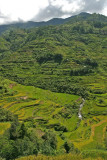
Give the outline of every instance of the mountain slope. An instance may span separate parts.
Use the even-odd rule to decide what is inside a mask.
[[[106,36],[107,32],[106,27],[106,23],[100,23],[84,21],[81,22],[76,22],[72,24],[70,23],[59,26],[49,26],[37,28],[32,29],[28,31],[22,29],[14,30],[4,35],[3,38],[6,42],[10,48],[1,52],[1,75],[5,76],[20,83],[28,85],[33,85],[45,89],[49,89],[53,91],[59,92],[63,92],[82,95],[82,96],[86,96],[88,94],[88,90],[91,90],[90,83],[94,84],[96,78],[96,83],[99,83],[101,77],[102,86],[105,82],[106,71],[106,45],[107,41]],[[106,88],[102,91],[105,92]]]
[[[107,26],[106,17],[97,14],[91,15],[84,13],[80,15],[72,18],[72,20],[61,25],[36,27],[31,29],[11,29],[1,36],[0,41],[0,106],[1,120],[5,122],[0,122],[1,134],[5,133],[6,129],[10,127],[8,133],[12,130],[14,117],[14,114],[18,114],[19,123],[16,117],[15,123],[18,127],[16,129],[17,133],[11,144],[11,139],[6,137],[5,141],[9,143],[9,145],[18,146],[18,152],[21,156],[35,153],[35,154],[40,153],[48,155],[69,153],[69,152],[77,154],[81,153],[85,158],[90,157],[94,159],[100,157],[105,158],[107,154],[107,78]],[[27,127],[27,134],[21,137],[20,138],[20,133],[24,132],[24,127],[22,124],[22,131],[18,130],[21,122],[23,124]],[[20,147],[25,144],[29,144],[27,152],[20,152]],[[32,133],[37,136],[36,140],[40,139],[35,144],[35,138],[31,139],[30,134]],[[34,146],[38,144],[39,148],[37,152],[36,152]],[[81,113],[83,119],[78,118],[79,110]],[[0,151],[0,155],[4,154]],[[0,143],[1,147],[3,143]],[[4,113],[4,117],[2,113]],[[4,135],[4,137],[8,134]]]
[[[30,28],[43,26],[54,25],[58,25],[63,24],[68,22],[73,23],[77,21],[82,21],[86,20],[90,21],[94,21],[107,22],[107,18],[104,16],[103,15],[91,14],[83,12],[78,15],[72,16],[68,18],[63,19],[61,18],[54,18],[50,20],[45,22],[46,21],[38,22],[29,21],[27,22],[21,22],[10,24],[4,25],[0,25],[0,34],[1,34],[7,30],[13,28],[25,28],[23,29]]]

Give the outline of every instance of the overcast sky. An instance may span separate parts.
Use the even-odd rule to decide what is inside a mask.
[[[9,23],[17,21],[27,21],[31,20],[36,21],[44,21],[49,20],[49,19],[58,17],[65,18],[70,16],[75,15],[81,12],[98,13],[102,14],[107,16],[107,0],[0,0],[0,24]]]

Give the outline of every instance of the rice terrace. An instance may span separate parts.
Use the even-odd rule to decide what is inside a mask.
[[[107,17],[101,14],[93,13],[93,14],[82,12],[80,14],[63,19],[64,18],[57,18],[44,22],[19,22],[11,24],[0,25],[0,160],[80,160],[107,160]]]

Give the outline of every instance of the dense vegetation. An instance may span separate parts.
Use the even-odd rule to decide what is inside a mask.
[[[95,79],[97,82],[99,78],[102,78],[104,83],[105,83],[103,78],[106,74],[106,41],[107,43],[106,34],[107,34],[106,27],[106,22],[83,21],[79,21],[74,23],[69,22],[69,23],[59,26],[52,26],[30,29],[32,30],[25,30],[19,29],[13,30],[3,35],[1,39],[2,43],[1,44],[1,55],[0,68],[1,72],[0,74],[10,79],[22,84],[27,85],[31,85],[45,89],[48,89],[57,92],[62,92],[66,93],[82,95],[83,96],[87,96],[89,88],[90,83],[95,83]],[[87,81],[87,76],[88,78],[89,81]]]
[[[73,156],[79,159],[90,157],[94,159],[100,157],[106,160],[107,152],[107,75],[107,17],[95,14],[92,15],[83,13],[78,16],[68,19],[63,25],[45,26],[29,29],[14,28],[7,31],[0,36],[0,157],[7,160],[16,158],[22,156],[34,155],[41,154],[49,155],[68,154],[68,159]],[[78,116],[81,103],[83,103],[83,99],[86,99],[82,111],[82,120]],[[63,155],[62,159],[66,158]],[[32,156],[31,159],[36,158]]]
[[[54,154],[55,150],[56,150],[57,140],[55,138],[54,134],[51,132],[49,132],[45,133],[41,139],[41,141],[39,140],[38,139],[33,132],[27,132],[26,127],[25,129],[24,123],[20,124],[17,119],[17,116],[11,124],[11,126],[4,135],[0,137],[0,156],[4,158],[6,158],[6,160],[13,159],[14,159],[19,156],[23,156],[35,154],[36,156],[38,153],[39,152],[43,154]]]

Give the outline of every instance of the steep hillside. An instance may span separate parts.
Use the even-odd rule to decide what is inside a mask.
[[[90,93],[94,92],[91,86],[95,84],[95,82],[97,86],[100,82],[101,84],[99,89],[100,91],[101,86],[104,86],[101,92],[104,93],[106,92],[106,74],[107,76],[106,69],[107,69],[106,62],[107,56],[106,51],[107,51],[106,47],[107,41],[106,34],[107,36],[107,30],[106,23],[82,21],[83,22],[78,22],[71,24],[67,24],[59,26],[52,26],[36,28],[29,30],[22,30],[20,29],[9,32],[2,37],[3,41],[8,44],[8,48],[6,47],[1,53],[0,64],[1,70],[0,74],[10,79],[18,82],[25,85],[31,85],[45,89],[48,89],[52,91],[76,94],[80,95],[85,96],[90,92]]]
[[[107,46],[107,17],[95,14],[91,15],[90,14],[82,13],[66,22],[65,24],[52,26],[43,26],[38,28],[26,29],[11,29],[4,33],[0,38],[0,118],[0,150],[0,157],[13,159],[19,156],[23,156],[35,154],[55,155],[68,153],[77,154],[82,154],[77,157],[89,158],[90,156],[94,159],[99,157],[106,158],[107,152]],[[4,152],[8,149],[11,148],[8,152]],[[6,147],[5,143],[8,144],[6,149]]]

